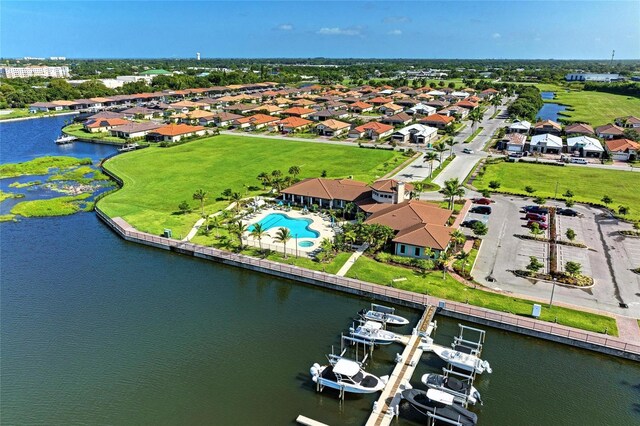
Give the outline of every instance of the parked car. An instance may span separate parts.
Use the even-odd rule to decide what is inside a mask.
[[[561,209],[557,209],[556,213],[560,215],[568,216],[572,216],[575,217],[579,215],[580,214],[576,211],[568,208],[559,208]]]
[[[579,164],[583,164],[585,165],[589,163],[583,158],[571,158],[570,163]]]
[[[535,221],[542,222],[546,222],[546,215],[539,214],[535,213],[527,213],[525,217],[525,219]]]
[[[489,205],[495,202],[495,201],[492,200],[487,198],[475,198],[477,199],[473,199],[474,204]]]
[[[471,212],[476,213],[487,215],[491,214],[492,210],[491,207],[483,205],[479,205],[481,206],[472,207]]]
[[[473,219],[471,220],[462,221],[461,226],[469,228],[473,228],[473,226],[477,223],[482,223],[482,221]]]
[[[464,148],[462,152],[468,154],[473,154],[474,152],[474,151],[468,148]]]
[[[510,152],[508,156],[508,157],[513,158],[521,158],[523,155],[523,153],[519,152]]]
[[[529,206],[525,206],[522,210],[526,213],[547,214],[549,213],[549,209],[544,207],[541,207],[536,205],[533,205]]]
[[[531,228],[534,223],[538,224],[539,228],[545,230],[549,227],[548,226],[546,223],[532,220],[528,220],[526,227]]]

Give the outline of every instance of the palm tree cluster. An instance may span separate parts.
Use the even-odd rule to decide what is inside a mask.
[[[336,242],[338,246],[350,246],[356,242],[363,243],[367,243],[371,251],[376,252],[383,248],[393,237],[395,233],[393,229],[387,226],[378,224],[367,224],[360,221],[353,224],[347,222],[342,229],[343,232],[336,236]]]
[[[446,201],[448,201],[449,209],[454,210],[454,205],[455,197],[459,197],[461,199],[465,194],[465,190],[463,185],[458,178],[453,178],[445,181],[445,186],[440,191],[444,196]]]
[[[281,170],[274,170],[270,173],[266,172],[261,172],[257,177],[265,189],[270,187],[278,192],[287,187],[299,181],[298,176],[301,171],[300,167],[293,165],[288,170],[288,175],[284,175]]]

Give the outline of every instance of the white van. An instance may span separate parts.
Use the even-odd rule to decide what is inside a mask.
[[[571,158],[570,162],[572,163],[579,164],[588,164],[588,162],[583,158]]]

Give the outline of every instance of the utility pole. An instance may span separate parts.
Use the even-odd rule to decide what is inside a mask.
[[[613,66],[613,62],[615,53],[615,49],[614,51],[613,49],[610,63],[610,68],[614,67]]]

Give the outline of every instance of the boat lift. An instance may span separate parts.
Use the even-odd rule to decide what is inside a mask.
[[[460,333],[459,336],[455,337],[452,346],[454,350],[480,357],[485,339],[486,331],[484,330],[459,324]],[[464,339],[464,334],[465,330],[475,333],[476,341]]]
[[[447,378],[450,376],[457,376],[458,380],[467,383],[472,388],[476,375],[474,371],[466,375],[464,372],[458,371],[444,367],[442,370],[445,378]],[[460,398],[460,399],[464,400],[463,407],[466,408],[468,407],[468,399],[469,395],[461,392],[457,392],[449,388],[446,392]],[[478,398],[480,405],[483,405],[482,400]],[[450,367],[450,364],[447,365]]]
[[[363,345],[363,356],[361,360],[359,360],[359,347],[358,343],[362,343],[359,339],[355,339],[341,334],[340,350],[339,355],[335,354],[333,344],[331,348],[331,354],[325,355],[331,365],[335,365],[340,358],[344,358],[348,348],[345,344],[345,341],[351,342],[351,346],[355,345],[355,355],[352,360],[359,364],[362,368],[365,365],[369,358],[369,354],[366,353],[366,345]],[[339,390],[339,400],[343,403],[345,395],[344,387],[342,385]],[[316,391],[321,392],[325,389],[318,379],[316,386]],[[370,348],[374,348],[372,344]]]

